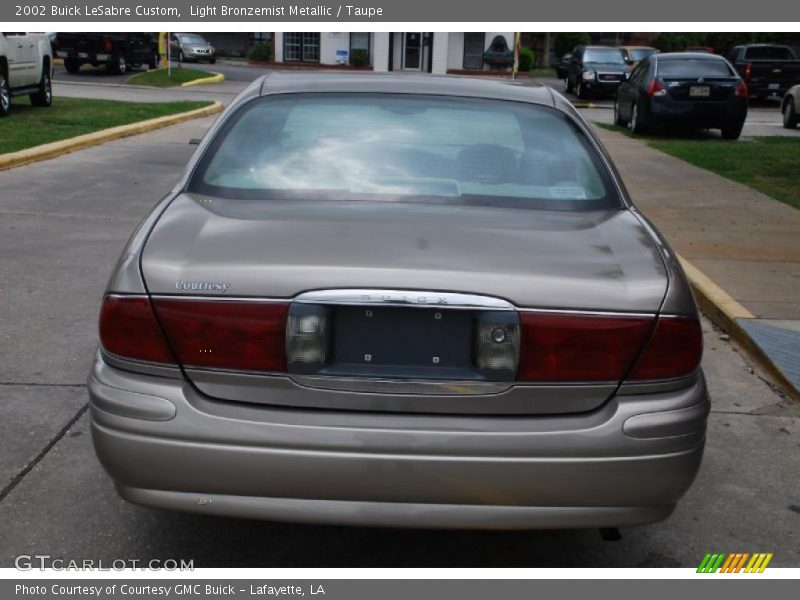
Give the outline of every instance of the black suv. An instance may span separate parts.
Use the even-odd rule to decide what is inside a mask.
[[[621,51],[617,48],[605,46],[578,46],[573,51],[565,80],[565,92],[574,92],[580,98],[585,98],[594,93],[612,96],[629,73],[629,69]]]

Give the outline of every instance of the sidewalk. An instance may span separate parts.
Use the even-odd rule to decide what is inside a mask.
[[[636,205],[649,217],[666,236],[675,250],[726,292],[744,308],[737,313],[736,322],[755,344],[795,387],[795,394],[800,388],[800,211],[756,191],[648,147],[645,142],[597,127],[597,133],[612,156]]]

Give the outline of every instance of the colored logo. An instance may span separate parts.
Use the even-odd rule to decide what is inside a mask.
[[[696,573],[737,573],[741,572],[748,573],[763,573],[773,556],[773,553],[706,553],[697,569]]]

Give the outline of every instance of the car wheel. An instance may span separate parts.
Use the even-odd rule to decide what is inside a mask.
[[[29,96],[32,105],[39,107],[49,107],[52,103],[52,84],[49,69],[46,65],[40,79],[38,90]]]
[[[77,60],[73,60],[67,59],[64,63],[66,71],[71,74],[77,74],[80,69],[80,64]]]
[[[744,121],[735,123],[731,123],[724,125],[721,129],[721,135],[723,139],[730,140],[735,140],[739,138],[741,134],[744,125]]]
[[[148,68],[151,69],[155,69],[159,67],[160,60],[160,56],[158,53],[154,53],[151,57],[149,62],[148,63]]]
[[[615,125],[622,126],[626,126],[627,122],[622,116],[619,109],[619,102],[618,98],[615,98],[613,111],[613,121]]]
[[[209,61],[210,64],[215,64],[216,62],[216,58],[211,58]]]
[[[114,73],[120,75],[124,75],[128,70],[128,65],[126,59],[124,55],[119,55],[113,63],[112,65],[112,69]]]
[[[10,92],[7,80],[3,72],[0,70],[0,117],[4,117],[9,115],[11,110],[11,101]]]
[[[579,80],[576,85],[576,89],[575,93],[578,98],[581,99],[585,99],[586,97],[586,91],[581,81]]]
[[[184,54],[181,49],[178,54],[178,62],[183,63],[185,60]]]
[[[567,93],[571,93],[573,89],[573,88],[570,82],[569,76],[566,76],[564,82],[565,88],[565,92]]]
[[[646,132],[647,128],[647,124],[643,115],[639,107],[639,101],[633,103],[631,110],[631,117],[628,125],[631,132],[635,134],[642,134]]]
[[[783,128],[792,129],[798,126],[798,115],[795,106],[795,101],[789,96],[783,108]]]

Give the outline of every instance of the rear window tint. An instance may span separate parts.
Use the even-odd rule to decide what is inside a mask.
[[[190,182],[190,191],[228,198],[259,199],[321,199],[432,202],[562,210],[618,207],[622,204],[604,164],[587,138],[571,120],[558,110],[532,104],[506,101],[403,94],[308,93],[267,96],[248,103],[233,116],[205,154]]]
[[[721,77],[733,77],[734,73],[727,63],[722,60],[711,60],[700,58],[702,59],[681,59],[661,60],[658,62],[657,73],[659,77],[693,78],[704,77],[708,78]]]
[[[795,58],[791,50],[785,47],[768,47],[753,47],[746,49],[745,56],[746,59],[757,60],[791,60]]]

